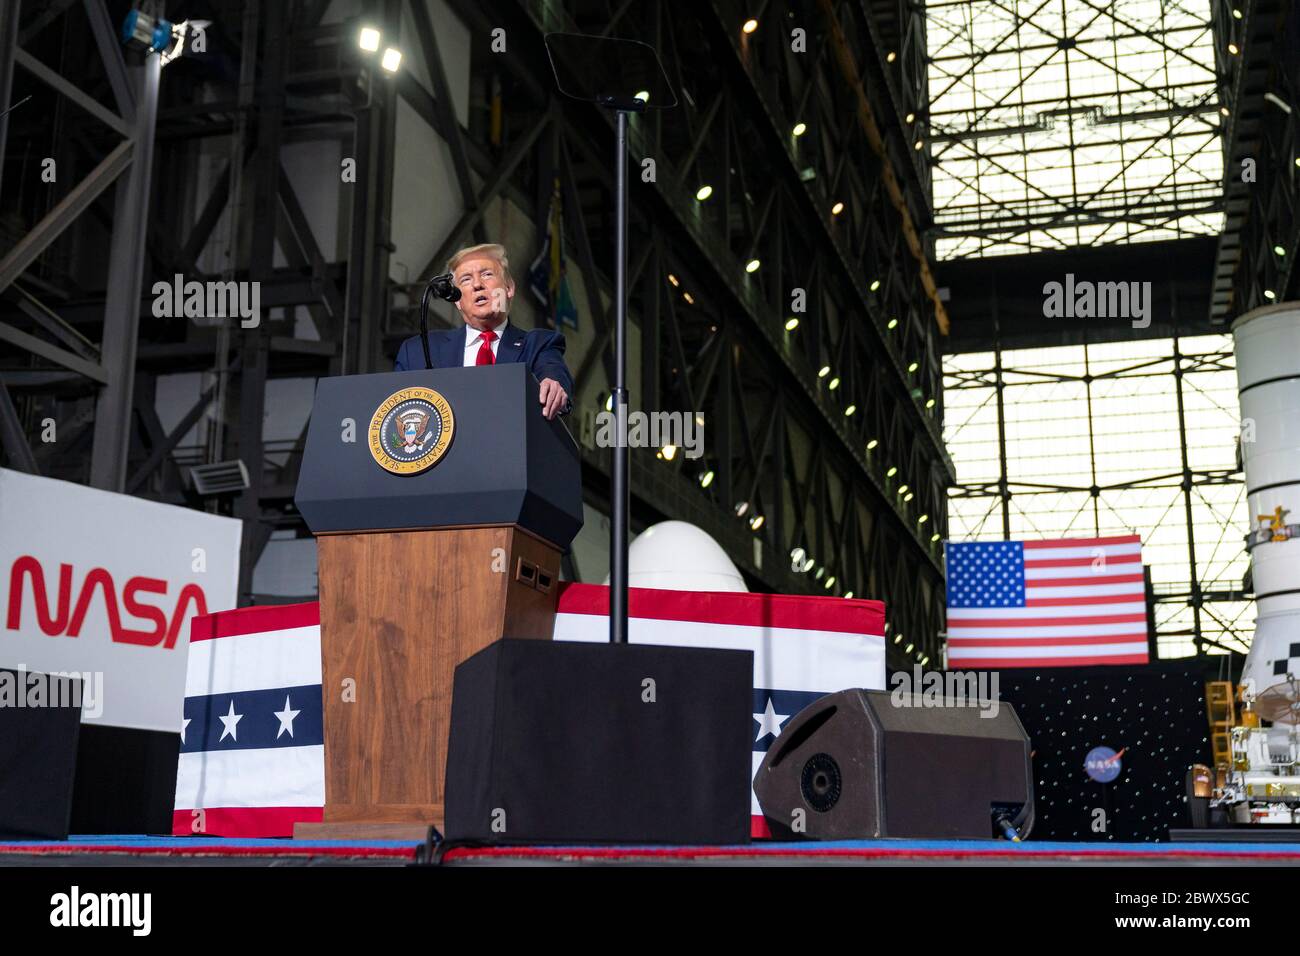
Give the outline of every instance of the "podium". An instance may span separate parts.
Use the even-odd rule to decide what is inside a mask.
[[[504,636],[550,640],[556,607],[560,557],[583,524],[579,449],[563,423],[542,416],[538,383],[523,364],[505,363],[491,366],[334,377],[319,381],[294,501],[318,543],[324,725],[325,801],[322,824],[298,824],[295,836],[421,836],[430,824],[443,827],[444,780],[454,671],[458,664]]]

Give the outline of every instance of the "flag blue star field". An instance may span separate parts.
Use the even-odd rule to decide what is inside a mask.
[[[324,798],[323,723],[319,613],[318,603],[247,608],[194,618],[190,641],[173,825],[173,833],[255,837],[289,836],[295,822],[320,822]]]
[[[1140,537],[1130,536],[1028,541],[946,542],[948,666],[974,668],[1032,667],[1147,663],[1148,635]]]

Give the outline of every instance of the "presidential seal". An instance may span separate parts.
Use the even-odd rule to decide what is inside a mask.
[[[369,445],[372,456],[381,467],[394,474],[409,475],[423,472],[438,462],[449,448],[454,432],[454,419],[450,405],[439,392],[424,387],[411,387],[395,392],[376,409],[369,426]]]

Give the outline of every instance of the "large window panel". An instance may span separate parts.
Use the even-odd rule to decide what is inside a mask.
[[[968,354],[945,357],[944,436],[957,469],[958,485],[949,492],[949,528],[953,540],[984,540],[1140,534],[1156,597],[1157,645],[1162,657],[1184,656],[1200,648],[1207,653],[1246,649],[1252,632],[1253,612],[1240,593],[1249,564],[1242,540],[1249,526],[1242,476],[1235,466],[1239,416],[1230,336],[1213,335],[1171,339]],[[1001,425],[1005,438],[1005,471],[999,447],[998,378],[1004,383]],[[1185,454],[1189,483],[1183,488]]]

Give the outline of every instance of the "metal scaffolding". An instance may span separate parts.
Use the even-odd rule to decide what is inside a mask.
[[[303,441],[267,442],[268,386],[279,379],[381,370],[415,325],[411,294],[460,244],[490,238],[488,212],[506,200],[544,224],[554,182],[560,182],[571,265],[584,278],[579,310],[597,334],[569,361],[590,400],[571,420],[576,433],[608,395],[613,244],[608,118],[595,108],[556,97],[541,40],[548,29],[640,37],[660,49],[682,102],[675,112],[633,119],[630,162],[635,172],[653,159],[654,177],[631,177],[629,314],[640,336],[638,408],[692,411],[708,424],[703,459],[632,451],[633,529],[670,517],[693,521],[715,536],[757,589],[881,598],[887,603],[892,663],[937,658],[944,603],[939,541],[946,531],[946,490],[955,477],[940,434],[942,336],[949,321],[930,268],[928,187],[911,117],[924,101],[924,20],[907,4],[810,1],[752,9],[734,0],[685,7],[660,0],[636,4],[450,1],[470,33],[468,123],[453,111],[450,74],[426,3],[414,0],[360,3],[366,20],[403,39],[405,64],[391,79],[356,51],[357,18],[326,22],[323,0],[194,3],[188,15],[207,19],[208,54],[153,70],[157,124],[147,123],[153,96],[130,76],[101,0],[83,6],[23,4],[0,28],[14,62],[46,85],[37,102],[12,113],[1,201],[19,235],[0,261],[0,427],[7,465],[234,515],[245,521],[240,601],[258,601],[252,573],[273,531],[306,532],[291,503]],[[391,279],[394,142],[400,110],[409,109],[448,146],[454,195],[398,200],[455,203],[461,209],[423,268],[402,283]],[[152,319],[150,287],[177,274],[195,280],[260,282],[262,321],[257,326]],[[342,142],[357,174],[325,191],[347,212],[342,251],[322,247],[303,194],[282,160],[285,145]],[[35,191],[26,158],[49,142],[54,123],[61,170],[89,168],[79,188]],[[192,404],[164,428],[155,409],[159,377],[183,370],[204,375]],[[603,509],[609,493],[609,450],[583,442],[586,499]],[[200,493],[188,468],[241,462],[247,481],[219,496]],[[70,85],[48,63],[87,62],[92,48],[105,63]],[[133,166],[142,172],[123,180],[116,207],[105,206],[103,189]],[[204,425],[203,447],[179,450],[195,425]],[[508,55],[489,49],[495,28],[509,36]],[[58,424],[56,445],[39,441],[45,419]],[[145,133],[153,125],[153,177],[150,191]],[[754,35],[740,29],[751,15],[765,23]]]

